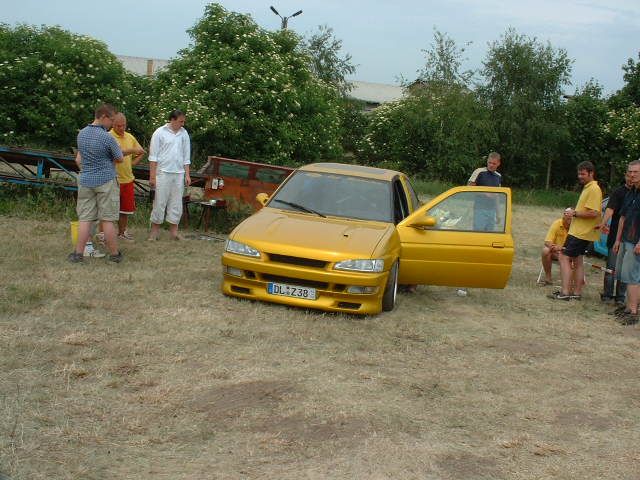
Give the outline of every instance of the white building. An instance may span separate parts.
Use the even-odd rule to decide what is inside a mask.
[[[140,75],[145,75],[150,76],[156,73],[160,70],[168,65],[169,60],[163,59],[152,59],[121,55],[116,55],[126,69],[133,73]]]

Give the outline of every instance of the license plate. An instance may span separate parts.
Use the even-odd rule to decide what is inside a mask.
[[[304,299],[315,300],[316,298],[316,288],[298,286],[271,282],[267,284],[267,292],[270,294]]]

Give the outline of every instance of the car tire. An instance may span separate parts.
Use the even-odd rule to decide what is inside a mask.
[[[385,290],[382,299],[382,311],[391,311],[394,309],[396,301],[398,286],[398,261],[396,260],[393,265],[389,273],[385,287]]]

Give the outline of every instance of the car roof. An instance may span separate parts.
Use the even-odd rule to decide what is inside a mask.
[[[303,166],[297,170],[306,171],[328,173],[347,175],[390,181],[401,173],[396,171],[372,167],[357,165],[326,162],[328,163],[316,163]]]

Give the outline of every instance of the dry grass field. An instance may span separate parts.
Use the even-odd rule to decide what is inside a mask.
[[[137,243],[122,245],[126,260],[117,266],[96,258],[81,265],[68,264],[69,224],[0,217],[2,237],[0,289],[0,478],[31,479],[640,479],[640,328],[619,326],[600,303],[601,273],[589,273],[585,298],[580,302],[555,302],[544,297],[551,289],[536,287],[541,241],[556,212],[550,209],[516,206],[514,224],[517,251],[511,280],[505,291],[471,290],[468,297],[456,297],[455,289],[421,286],[416,294],[402,294],[395,312],[364,318],[334,315],[225,298],[219,293],[221,242],[194,238],[179,242]],[[133,228],[139,240],[146,232]]]

